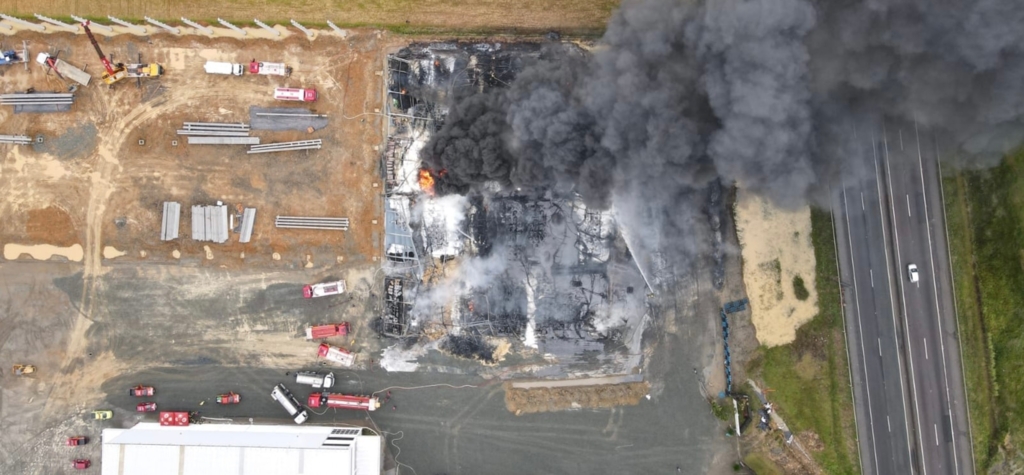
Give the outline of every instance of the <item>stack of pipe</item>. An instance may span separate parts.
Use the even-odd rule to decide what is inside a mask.
[[[14,106],[25,105],[29,106],[36,105],[71,105],[75,96],[71,93],[16,93],[14,94],[4,94],[0,95],[0,105],[10,105]]]
[[[184,122],[182,129],[177,130],[177,135],[188,136],[188,144],[232,144],[255,145],[260,143],[260,139],[256,137],[250,137],[250,125],[242,123],[223,123],[201,122]]]
[[[275,227],[280,228],[303,229],[330,230],[336,230],[347,231],[349,226],[349,218],[323,217],[305,217],[283,216],[277,216],[275,220]]]
[[[26,145],[31,144],[32,140],[30,137],[21,135],[0,135],[0,143],[13,144]]]
[[[288,142],[275,143],[259,145],[253,145],[247,153],[251,154],[299,150],[318,149],[322,148],[322,139],[315,139],[313,140],[307,140]]]

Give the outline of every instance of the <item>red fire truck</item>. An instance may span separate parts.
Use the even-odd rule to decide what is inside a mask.
[[[349,325],[346,321],[338,324],[326,324],[307,327],[306,332],[306,339],[310,340],[319,339],[337,336],[346,336],[349,332]]]
[[[306,404],[311,408],[317,408],[324,406],[331,408],[351,409],[373,411],[379,408],[380,404],[379,400],[375,397],[369,396],[356,396],[337,393],[322,392],[314,392],[309,397]]]
[[[325,343],[320,343],[317,354],[327,360],[346,366],[351,366],[354,362],[355,356],[349,351],[339,347],[334,347]]]

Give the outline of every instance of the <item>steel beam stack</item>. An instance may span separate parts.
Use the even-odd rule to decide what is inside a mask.
[[[239,241],[241,243],[246,243],[250,242],[253,229],[256,212],[256,208],[244,208],[240,232]]]
[[[10,105],[14,106],[23,105],[68,105],[73,104],[74,94],[70,93],[16,93],[14,94],[4,94],[0,95],[0,105]]]
[[[163,216],[161,232],[161,241],[167,241],[177,239],[178,235],[180,218],[180,203],[174,202],[163,202]]]
[[[192,239],[198,241],[209,241],[219,243],[223,243],[227,241],[228,237],[228,219],[227,206],[219,204],[211,206],[192,206]]]
[[[219,136],[189,136],[187,143],[191,145],[255,145],[260,143],[260,137],[245,137],[229,136],[225,137]]]
[[[256,145],[252,146],[247,153],[250,154],[276,152],[299,150],[318,149],[322,148],[322,139],[316,139],[314,140],[307,140]]]
[[[0,135],[0,143],[13,144],[23,145],[27,145],[32,143],[32,139],[30,137],[21,135]]]
[[[349,219],[337,217],[307,217],[277,216],[275,220],[275,227],[279,228],[302,229],[325,230],[336,230],[347,231],[349,227]]]
[[[249,137],[251,130],[249,124],[239,123],[186,122],[184,122],[182,129],[177,130],[177,136],[187,136],[189,145],[229,145],[233,144],[244,145],[258,145],[261,140],[257,137]]]

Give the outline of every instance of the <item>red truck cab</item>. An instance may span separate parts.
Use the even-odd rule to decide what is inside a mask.
[[[73,462],[73,467],[76,469],[88,469],[91,465],[91,461],[87,459],[75,459]]]
[[[85,436],[75,436],[67,438],[67,446],[81,446],[87,444],[88,440]]]

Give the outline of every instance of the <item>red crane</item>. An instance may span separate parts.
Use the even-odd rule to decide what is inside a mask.
[[[125,77],[126,73],[124,66],[120,64],[113,65],[106,57],[102,51],[96,39],[88,26],[89,22],[88,20],[82,23],[84,29],[89,39],[101,60],[105,68],[105,72],[102,76],[102,80],[108,85],[112,85]]]

